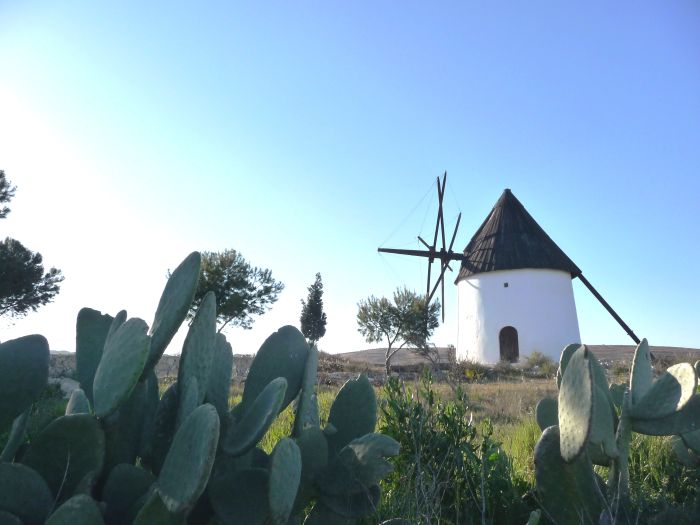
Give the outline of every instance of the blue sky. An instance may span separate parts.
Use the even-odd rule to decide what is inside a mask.
[[[33,332],[45,333],[54,349],[73,349],[75,315],[82,305],[113,313],[122,308],[150,323],[167,271],[193,250],[238,249],[252,264],[266,267],[287,286],[276,306],[248,331],[229,330],[235,352],[252,352],[278,326],[298,323],[301,301],[316,272],[323,274],[328,330],[320,348],[334,353],[367,347],[356,329],[357,302],[370,295],[388,295],[402,284],[422,291],[426,272],[424,261],[377,254],[377,246],[419,247],[415,235],[431,236],[436,202],[435,177],[448,170],[447,226],[463,213],[456,249],[461,250],[507,186],[638,334],[654,344],[700,347],[699,299],[700,221],[700,4],[688,2],[592,2],[582,5],[547,2],[353,2],[241,3],[123,2],[113,4],[80,2],[0,3],[0,167],[18,188],[9,218],[0,222],[1,234],[17,238],[66,274],[62,291],[54,303],[15,323],[1,320],[2,340]],[[590,343],[627,344],[628,338],[578,281],[573,281],[583,340]],[[447,286],[447,321],[433,338],[438,345],[456,342],[456,289]]]

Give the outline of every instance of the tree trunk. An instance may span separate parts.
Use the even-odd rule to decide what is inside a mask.
[[[391,352],[391,348],[389,347],[386,352],[385,357],[385,371],[387,380],[389,378],[390,370],[390,361],[393,356]]]

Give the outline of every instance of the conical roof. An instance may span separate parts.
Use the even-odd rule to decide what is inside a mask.
[[[562,270],[570,273],[573,279],[582,272],[544,231],[508,188],[503,193],[486,219],[474,235],[464,251],[464,257],[456,282],[475,274],[492,271],[528,268]]]

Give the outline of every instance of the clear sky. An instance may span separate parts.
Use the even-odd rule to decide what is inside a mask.
[[[18,321],[0,320],[0,340],[37,332],[47,335],[53,350],[73,350],[76,312],[84,305],[114,314],[122,308],[150,323],[167,273],[191,251],[237,248],[252,264],[268,268],[287,286],[276,305],[249,330],[228,331],[235,352],[252,352],[278,326],[298,323],[302,300],[317,271],[323,276],[328,327],[319,347],[332,353],[368,347],[356,330],[357,302],[371,295],[388,295],[402,284],[423,291],[426,261],[376,253],[377,246],[418,248],[417,233],[430,238],[436,205],[435,178],[447,169],[446,221],[450,229],[459,211],[464,214],[455,247],[462,251],[505,187],[509,188],[629,324],[653,344],[700,347],[700,172],[700,4],[694,0],[665,2],[249,2],[65,2],[0,2],[0,167],[18,188],[9,217],[0,222],[0,235],[15,237],[64,272],[65,280],[55,302]],[[630,340],[577,279],[574,287],[583,342],[621,344]],[[446,290],[447,321],[434,336],[436,344],[456,343],[457,308],[452,274]]]

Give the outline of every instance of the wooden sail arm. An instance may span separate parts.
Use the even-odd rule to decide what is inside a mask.
[[[378,248],[378,252],[414,256],[444,260],[448,260],[463,261],[463,254],[459,253],[449,252],[442,250],[412,250],[402,249],[382,248]]]

